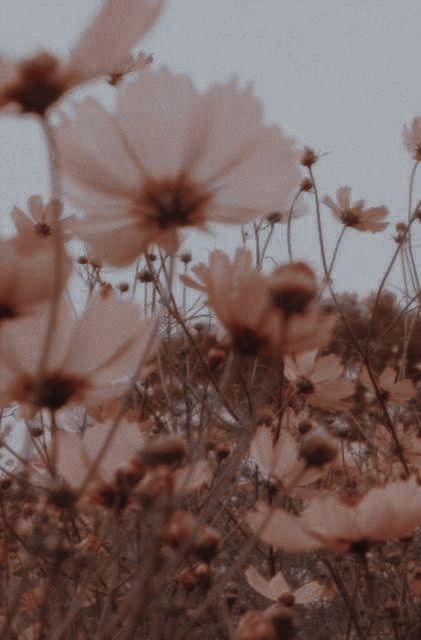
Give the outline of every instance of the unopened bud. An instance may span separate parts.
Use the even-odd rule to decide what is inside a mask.
[[[314,151],[314,150],[308,147],[304,147],[304,149],[303,153],[301,157],[301,164],[306,167],[310,167],[317,162],[318,158],[318,157]]]

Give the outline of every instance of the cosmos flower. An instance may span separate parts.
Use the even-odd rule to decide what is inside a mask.
[[[380,375],[377,382],[379,390],[384,400],[392,402],[396,404],[403,404],[415,396],[416,390],[412,381],[406,378],[396,381],[396,377],[397,373],[393,367],[387,366]],[[375,394],[375,388],[365,367],[364,367],[360,375],[360,381],[371,393]]]
[[[190,227],[205,229],[209,222],[239,224],[264,215],[278,206],[288,206],[298,185],[300,177],[294,145],[277,127],[263,126],[261,105],[249,89],[240,90],[235,82],[213,86],[204,95],[198,92],[186,76],[172,74],[163,69],[154,72],[147,70],[140,71],[134,80],[119,87],[115,114],[108,113],[96,100],[88,99],[76,105],[74,118],[64,116],[55,133],[66,196],[87,212],[86,218],[78,223],[77,234],[90,245],[92,252],[105,262],[118,266],[130,264],[152,245],[158,245],[173,254],[180,244],[182,231]]]
[[[294,384],[296,391],[312,406],[332,411],[339,411],[349,408],[350,404],[346,399],[354,393],[354,384],[351,380],[341,377],[344,369],[340,362],[339,358],[332,354],[317,358],[317,350],[299,353],[295,358],[286,355],[284,362],[285,367],[284,372],[287,379]]]
[[[290,606],[293,604],[308,604],[318,600],[331,598],[333,594],[332,590],[328,587],[316,581],[311,581],[306,583],[301,587],[295,590],[292,589],[281,572],[276,573],[269,581],[263,578],[253,566],[249,566],[245,572],[246,579],[251,587],[261,595],[270,600],[284,602]]]
[[[0,326],[4,326],[6,321],[16,320],[33,312],[37,306],[51,299],[55,287],[53,274],[55,261],[54,246],[49,246],[35,251],[29,255],[22,255],[16,246],[15,239],[6,240],[0,240]],[[64,253],[62,273],[62,285],[63,287],[69,275],[71,267],[70,257]]]
[[[341,552],[367,550],[372,543],[389,540],[397,540],[413,533],[414,529],[421,525],[421,490],[413,477],[406,481],[398,481],[390,483],[385,486],[370,489],[357,504],[349,505],[332,495],[313,498],[301,516],[293,515],[276,508],[272,510],[267,504],[259,503],[255,511],[248,514],[248,523],[264,542],[278,548],[292,552],[304,552],[323,548]]]
[[[23,113],[33,113],[43,116],[48,109],[68,91],[81,84],[105,75],[120,73],[127,65],[127,58],[133,48],[146,32],[150,30],[162,11],[164,0],[106,0],[98,15],[82,34],[71,53],[67,62],[63,62],[48,52],[41,52],[31,57],[16,62],[0,56],[0,108],[14,108]]]
[[[249,455],[251,460],[258,468],[262,476],[267,480],[276,482],[281,481],[283,486],[290,490],[296,483],[301,486],[312,483],[323,475],[321,468],[307,467],[304,460],[299,458],[299,446],[293,437],[287,432],[281,432],[277,441],[273,444],[271,430],[263,426],[258,428],[251,441]]]
[[[332,316],[322,316],[315,300],[316,292],[314,275],[309,268],[301,263],[295,263],[277,268],[270,277],[253,266],[253,258],[251,252],[245,249],[237,249],[233,261],[222,251],[217,250],[210,253],[208,266],[202,263],[192,268],[192,273],[197,277],[182,276],[183,283],[206,294],[209,307],[213,309],[219,321],[227,331],[234,348],[243,355],[275,355],[283,352],[292,353],[296,351],[323,345],[329,340],[335,320]]]
[[[27,203],[28,213],[26,213],[16,206],[13,210],[11,216],[18,234],[14,241],[16,246],[21,253],[32,253],[35,249],[43,247],[57,232],[59,223],[61,226],[61,230],[64,240],[68,240],[71,236],[70,225],[74,222],[75,216],[72,215],[60,220],[60,216],[64,207],[61,202],[57,200],[50,200],[47,204],[43,205],[42,198],[38,195],[34,195],[29,198]]]
[[[348,227],[352,227],[361,231],[368,231],[375,233],[384,230],[388,223],[382,221],[388,214],[387,208],[383,206],[364,209],[365,200],[360,200],[351,205],[351,189],[348,187],[342,187],[337,190],[337,204],[329,196],[325,196],[322,201],[325,204],[331,209],[334,216],[343,224]]]
[[[407,149],[415,159],[419,162],[421,159],[421,117],[416,117],[413,121],[410,130],[405,124],[403,131],[403,135],[404,143]]]
[[[6,328],[0,346],[0,361],[1,373],[0,392],[3,402],[16,401],[34,411],[43,407],[56,412],[70,403],[87,406],[122,395],[127,388],[131,376],[150,350],[154,322],[150,319],[141,321],[137,305],[129,303],[117,302],[111,296],[104,298],[98,295],[91,298],[82,316],[78,320],[63,300],[59,313],[42,379],[37,379],[40,359],[46,337],[48,308],[46,304],[37,315],[23,319]]]

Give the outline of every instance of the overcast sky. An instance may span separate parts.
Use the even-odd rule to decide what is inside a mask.
[[[244,84],[251,82],[264,105],[266,122],[279,124],[302,145],[308,144],[324,155],[316,170],[321,193],[334,195],[337,187],[346,184],[352,187],[356,198],[365,198],[370,206],[384,204],[389,208],[393,222],[405,219],[409,176],[412,162],[401,142],[402,125],[421,113],[421,87],[418,68],[420,46],[421,2],[414,0],[168,0],[168,6],[161,20],[144,42],[142,48],[154,54],[156,65],[165,65],[174,71],[187,73],[202,87],[237,75]],[[6,54],[21,56],[44,47],[65,55],[85,24],[102,3],[97,0],[0,0],[0,44]],[[37,127],[31,120],[0,119],[0,153],[1,161],[0,202],[1,226],[6,229],[9,210],[15,204],[23,206],[32,193],[49,194],[43,144]],[[391,237],[394,230],[391,224],[388,230],[376,236],[351,231],[339,260],[335,281],[337,288],[365,293],[376,287],[395,246]],[[297,223],[294,234],[296,254],[318,267],[319,261],[314,214],[310,213]],[[196,258],[205,258],[207,247],[234,247],[238,234],[225,229],[215,237],[192,238],[186,243]],[[329,243],[341,227],[332,221],[328,209],[324,208]],[[272,248],[285,256],[284,234]]]

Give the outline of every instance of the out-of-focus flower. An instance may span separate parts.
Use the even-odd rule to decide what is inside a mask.
[[[398,404],[403,404],[415,396],[416,390],[412,381],[406,378],[396,381],[396,372],[393,367],[387,366],[379,376],[377,384],[381,395],[384,401],[389,401]],[[366,368],[364,367],[361,372],[360,377],[360,381],[371,393],[375,394],[375,388],[373,384]]]
[[[198,92],[187,77],[170,73],[163,69],[156,72],[147,70],[139,72],[133,82],[126,83],[119,89],[115,114],[111,114],[91,98],[75,106],[75,118],[64,117],[55,131],[65,192],[72,201],[86,211],[87,217],[78,224],[77,232],[90,246],[94,254],[110,264],[121,266],[129,264],[155,243],[171,254],[176,251],[180,243],[182,231],[190,227],[206,228],[208,223],[239,224],[264,215],[278,207],[287,208],[300,179],[296,151],[292,141],[277,127],[262,126],[262,107],[249,89],[241,91],[234,82],[224,85],[214,85],[204,95]]]
[[[81,317],[76,320],[68,306],[63,300],[59,310],[56,327],[51,337],[51,343],[42,379],[38,380],[38,368],[46,337],[49,305],[45,305],[37,315],[20,320],[5,328],[0,347],[1,376],[0,385],[2,400],[8,402],[16,401],[35,410],[45,407],[55,412],[68,404],[94,405],[102,401],[121,396],[128,386],[129,378],[134,372],[142,359],[151,353],[154,322],[150,319],[140,319],[138,307],[131,303],[115,301],[112,297],[93,296]]]
[[[32,312],[36,306],[49,300],[52,296],[54,289],[54,273],[55,255],[53,246],[45,247],[36,251],[30,255],[22,255],[16,246],[16,242],[14,238],[8,240],[0,240],[0,325],[4,326],[5,321],[15,320]],[[69,275],[71,267],[70,257],[64,252],[62,272],[62,285],[63,287]]]
[[[68,431],[58,430],[56,437],[56,470],[59,476],[73,489],[79,489],[85,481],[92,466],[102,447],[106,443],[114,422],[110,420],[103,424],[96,424],[85,429],[83,434]],[[123,420],[119,425],[118,432],[107,447],[101,461],[92,477],[92,482],[110,482],[119,468],[128,466],[138,450],[142,447],[143,439],[136,424]]]
[[[283,601],[283,596],[290,605],[297,604],[308,604],[318,600],[332,598],[333,592],[331,588],[316,581],[311,581],[307,583],[295,590],[292,589],[281,572],[279,572],[269,580],[264,579],[252,565],[244,573],[249,584],[254,590],[268,599],[274,601]]]
[[[336,204],[329,196],[325,196],[322,201],[331,209],[335,217],[343,224],[348,227],[352,227],[361,231],[368,231],[375,233],[383,230],[388,225],[383,220],[388,214],[387,208],[383,206],[364,209],[365,201],[360,200],[351,205],[351,189],[345,186],[338,189],[336,194],[337,200]]]
[[[259,427],[252,439],[250,445],[250,458],[257,466],[263,477],[267,480],[276,482],[280,481],[287,490],[293,488],[296,483],[299,486],[304,486],[313,482],[322,476],[323,473],[320,468],[308,467],[302,459],[299,459],[299,446],[293,437],[287,432],[282,432],[274,445],[271,432],[267,427]]]
[[[344,400],[354,393],[354,384],[351,380],[341,377],[344,369],[340,362],[339,358],[332,354],[317,358],[317,351],[313,350],[299,354],[293,358],[289,356],[285,356],[285,375],[288,380],[293,383],[296,390],[310,405],[332,411],[348,409],[351,402]]]
[[[14,239],[15,245],[21,253],[29,254],[36,250],[45,246],[46,242],[50,241],[58,231],[58,226],[60,223],[63,240],[67,240],[71,237],[70,226],[76,217],[72,215],[60,220],[63,207],[62,203],[57,200],[51,200],[44,206],[42,199],[39,195],[34,195],[29,198],[27,204],[28,214],[16,206],[12,211],[11,216],[18,234]]]
[[[411,128],[408,128],[405,124],[403,131],[403,137],[404,143],[407,149],[411,154],[418,162],[421,161],[421,117],[417,117],[413,119]]]
[[[411,534],[415,528],[421,525],[421,489],[413,478],[405,481],[392,482],[383,487],[370,489],[356,505],[350,506],[334,496],[321,496],[312,500],[301,516],[296,516],[259,502],[255,511],[248,514],[248,523],[264,542],[278,548],[293,552],[304,552],[323,548],[341,552],[345,552],[350,550],[363,552],[368,550],[370,544],[381,541],[396,540]]]
[[[314,275],[306,265],[299,263],[277,268],[270,277],[254,267],[251,251],[244,249],[238,249],[232,262],[221,250],[213,251],[209,257],[209,265],[201,264],[191,269],[197,279],[187,276],[180,276],[185,284],[206,294],[209,306],[214,310],[218,319],[228,332],[235,350],[245,355],[275,355],[283,352],[290,353],[326,344],[330,337],[335,321],[333,317],[321,315],[315,299],[316,292]]]
[[[102,76],[121,72],[127,61],[127,56],[140,39],[155,23],[164,5],[164,0],[105,0],[100,12],[83,33],[73,49],[67,62],[61,61],[51,53],[41,52],[31,57],[15,62],[4,57],[0,58],[0,108],[16,109],[24,113],[33,113],[43,116],[47,110],[68,91],[79,85]]]

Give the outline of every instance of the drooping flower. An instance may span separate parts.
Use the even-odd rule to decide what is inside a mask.
[[[345,186],[338,189],[336,194],[337,200],[336,204],[329,196],[325,196],[322,201],[330,208],[333,214],[343,225],[357,229],[361,231],[368,231],[375,233],[384,230],[388,223],[382,221],[388,214],[387,208],[383,206],[379,207],[373,207],[364,209],[365,201],[360,200],[351,205],[351,189]]]
[[[393,402],[396,404],[403,404],[415,396],[416,390],[412,381],[407,378],[396,381],[397,373],[393,367],[387,366],[380,375],[377,382],[378,387],[383,400]],[[360,381],[371,393],[375,394],[375,388],[365,366],[360,373]]]
[[[292,141],[277,127],[262,126],[262,106],[249,90],[240,90],[234,82],[224,85],[214,85],[204,95],[198,92],[187,77],[170,73],[163,69],[155,72],[145,70],[138,73],[135,80],[119,87],[116,114],[111,114],[91,98],[75,106],[75,118],[64,117],[55,132],[66,195],[76,204],[86,211],[87,217],[78,224],[77,232],[90,246],[93,253],[112,265],[121,266],[131,263],[152,245],[158,245],[173,254],[180,244],[181,232],[190,227],[206,228],[209,223],[239,224],[264,215],[276,208],[288,206],[300,179],[295,148]]]
[[[74,221],[75,216],[69,216],[63,219],[60,219],[63,208],[62,202],[55,200],[50,200],[47,204],[43,205],[42,198],[38,195],[33,195],[28,200],[27,206],[28,210],[28,214],[16,206],[12,211],[11,216],[18,234],[14,239],[15,244],[19,251],[26,254],[31,253],[35,250],[44,246],[54,237],[58,230],[58,226],[60,223],[63,240],[67,240],[71,237],[70,227]]]
[[[258,504],[256,510],[248,514],[248,523],[265,543],[292,552],[304,552],[323,548],[341,552],[367,550],[372,543],[389,540],[397,540],[413,533],[414,529],[421,525],[421,489],[413,477],[408,480],[392,482],[383,487],[371,488],[357,504],[351,505],[345,503],[335,496],[321,496],[310,501],[309,505],[299,517],[262,503]]]
[[[340,362],[339,358],[332,354],[317,358],[317,351],[313,350],[299,354],[293,358],[289,356],[285,356],[285,376],[294,386],[297,392],[301,396],[312,406],[332,411],[348,409],[351,404],[346,399],[354,393],[354,384],[351,380],[341,377],[344,369]]]
[[[329,587],[314,580],[306,583],[302,586],[295,590],[291,588],[281,572],[276,573],[269,581],[262,577],[253,566],[249,566],[245,572],[246,579],[251,587],[257,592],[270,600],[283,602],[283,598],[291,607],[291,604],[308,604],[323,599],[328,599],[332,597],[333,591]]]
[[[82,34],[71,53],[67,62],[62,61],[50,53],[42,52],[17,62],[0,57],[0,108],[16,108],[21,112],[42,115],[67,92],[76,86],[102,76],[120,72],[127,63],[127,56],[144,34],[152,28],[162,10],[165,0],[106,0],[98,15]]]
[[[22,255],[16,245],[15,238],[8,240],[0,240],[0,326],[4,326],[6,321],[16,320],[31,313],[39,305],[51,299],[54,289],[54,270],[55,258],[53,246],[45,247],[35,251],[29,255]],[[69,275],[71,267],[70,257],[64,252],[62,272],[62,285],[63,287]]]
[[[413,119],[411,128],[409,128],[405,125],[403,130],[403,134],[404,144],[415,160],[420,161],[421,159],[421,117],[417,117]]]
[[[0,394],[4,403],[16,401],[34,411],[41,408],[57,411],[69,404],[88,406],[122,395],[127,388],[130,377],[144,358],[150,353],[152,346],[153,321],[149,319],[140,320],[138,307],[134,304],[115,301],[111,296],[104,298],[99,295],[92,297],[81,317],[77,320],[64,300],[60,307],[55,331],[51,337],[51,344],[42,377],[39,381],[39,364],[46,337],[48,310],[49,305],[45,305],[37,315],[21,320],[6,328],[0,345],[1,369]]]

